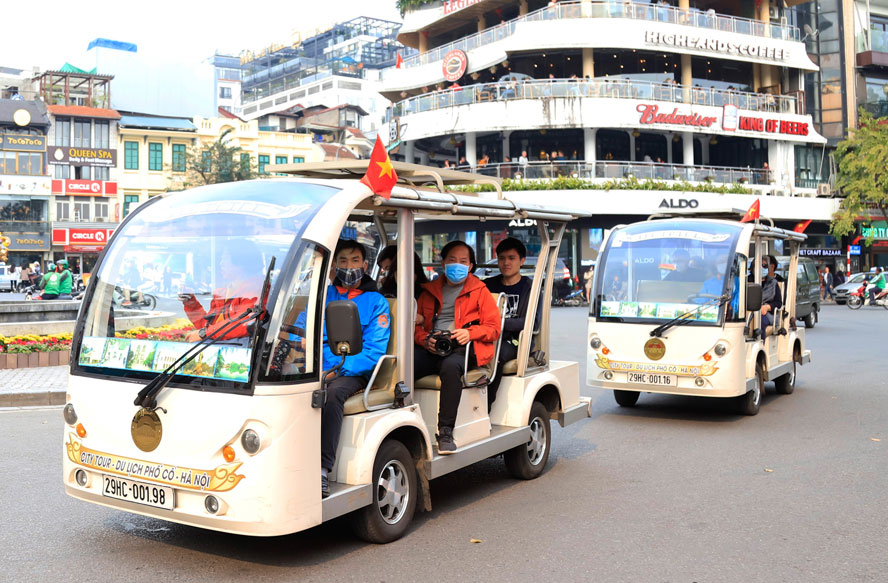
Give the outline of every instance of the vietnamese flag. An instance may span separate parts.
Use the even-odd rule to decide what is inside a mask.
[[[398,69],[402,68],[403,62],[404,62],[402,57],[399,52],[396,55],[396,63],[395,67]]]
[[[756,200],[749,208],[746,213],[740,221],[741,223],[756,220],[760,217],[760,199],[756,199]]]
[[[367,171],[360,181],[368,187],[375,194],[382,196],[388,200],[391,196],[392,187],[397,183],[397,175],[390,159],[378,136],[373,149]]]
[[[809,219],[810,220],[802,221],[796,224],[793,230],[794,232],[803,233],[810,224],[813,221]]]

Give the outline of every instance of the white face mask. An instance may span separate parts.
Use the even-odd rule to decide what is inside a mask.
[[[716,264],[716,268],[718,273],[723,274],[725,273],[727,267],[727,263],[723,262],[721,262]]]

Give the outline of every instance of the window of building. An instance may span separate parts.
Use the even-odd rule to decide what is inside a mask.
[[[123,217],[126,217],[130,211],[131,205],[138,204],[139,200],[139,195],[134,195],[128,194],[124,196]]]
[[[201,164],[203,172],[212,172],[212,157],[210,151],[203,151],[201,158]]]
[[[54,178],[59,179],[69,179],[71,174],[71,167],[67,165],[54,165]]]
[[[106,149],[110,147],[110,126],[108,121],[95,121],[95,148],[104,148]]]
[[[225,99],[230,99],[232,96],[232,92],[230,87],[220,87],[219,97]]]
[[[70,220],[70,197],[62,196],[56,196],[56,221],[65,221]]]
[[[95,220],[98,222],[107,222],[108,218],[109,206],[107,202],[102,200],[96,200],[94,208],[95,212]]]
[[[287,164],[288,160],[287,156],[276,155],[275,158],[275,164]],[[287,175],[284,173],[278,173],[278,175],[285,176]]]
[[[137,170],[139,167],[139,142],[127,141],[124,142],[125,160],[125,169],[130,170]]]
[[[74,179],[84,180],[88,180],[92,179],[92,172],[90,167],[85,167],[74,166],[73,169],[73,175]]]
[[[270,155],[261,155],[261,153],[258,157],[258,174],[266,174],[266,167],[270,162]]]
[[[172,144],[172,172],[186,172],[186,146],[182,144]]]
[[[305,158],[302,156],[294,156],[293,159],[293,163],[303,163],[305,162]]]
[[[29,175],[34,176],[43,174],[43,153],[6,151],[0,153],[0,174],[17,175]]]
[[[87,148],[91,147],[91,124],[89,120],[74,120],[74,134],[73,147],[83,147]]]
[[[163,147],[161,143],[149,143],[149,171],[163,171]]]
[[[241,153],[240,156],[241,173],[245,173],[249,172],[251,163],[250,155],[247,153]]]
[[[55,124],[55,132],[54,145],[59,146],[70,146],[71,138],[71,120],[68,118],[57,118]]]
[[[96,180],[108,181],[110,178],[110,169],[107,167],[94,167],[93,170],[93,179]]]
[[[91,220],[91,201],[87,199],[88,200],[80,201],[75,200],[74,205],[74,221],[87,222]]]

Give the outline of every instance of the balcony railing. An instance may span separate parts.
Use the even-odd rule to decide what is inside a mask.
[[[394,115],[405,115],[479,103],[555,97],[619,98],[624,99],[664,101],[676,103],[721,107],[728,104],[735,105],[740,109],[753,111],[800,114],[804,102],[794,96],[763,94],[698,87],[686,88],[680,85],[620,79],[549,79],[478,84],[455,89],[447,89],[402,100],[387,111],[387,122]]]
[[[888,53],[888,31],[878,30],[868,30],[857,35],[857,53],[869,51],[884,53]],[[867,47],[867,32],[869,35],[869,39],[870,43]]]
[[[721,32],[730,32],[760,37],[799,41],[801,37],[798,27],[767,23],[756,20],[719,15],[712,11],[705,12],[695,9],[684,11],[675,7],[626,2],[574,2],[559,2],[555,5],[543,8],[423,53],[404,58],[403,67],[414,67],[441,61],[448,52],[455,49],[467,51],[507,38],[515,33],[517,23],[582,18],[612,18],[629,19],[676,24]]]
[[[710,182],[716,184],[746,184],[767,186],[773,182],[772,170],[764,169],[740,168],[709,166],[687,166],[679,164],[673,164],[638,162],[604,161],[590,162],[564,160],[566,161],[543,162],[535,161],[524,164],[511,163],[489,164],[475,168],[474,172],[485,175],[511,179],[548,180],[560,177],[571,177],[585,179],[620,179],[633,177],[639,180],[701,182]]]

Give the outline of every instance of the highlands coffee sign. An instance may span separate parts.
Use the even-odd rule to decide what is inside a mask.
[[[789,59],[790,55],[789,50],[749,43],[728,42],[717,37],[680,34],[668,34],[651,31],[645,31],[645,43],[649,45],[683,48],[729,55],[736,55],[782,61]]]
[[[48,163],[58,165],[88,166],[99,167],[112,167],[116,166],[116,149],[104,149],[58,146],[52,146],[48,148]]]

